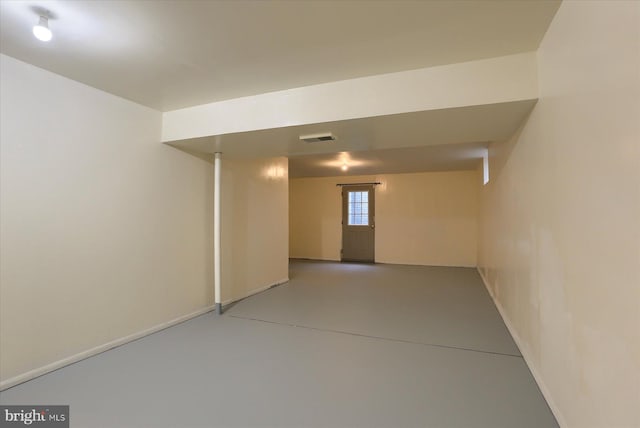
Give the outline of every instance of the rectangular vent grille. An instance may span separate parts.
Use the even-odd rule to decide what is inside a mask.
[[[303,135],[299,137],[301,141],[304,141],[308,143],[316,142],[329,141],[335,141],[336,137],[331,133],[319,133],[321,134],[317,134]]]

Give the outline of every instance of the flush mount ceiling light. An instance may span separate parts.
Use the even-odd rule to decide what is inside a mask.
[[[345,162],[341,167],[342,171],[346,171],[348,170],[348,166]]]
[[[38,24],[33,27],[33,33],[36,38],[41,41],[46,42],[50,41],[52,38],[52,33],[48,25],[48,19],[46,16],[40,15]]]

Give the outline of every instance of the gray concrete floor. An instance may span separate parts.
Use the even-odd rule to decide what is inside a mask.
[[[222,317],[210,313],[33,380],[0,393],[1,404],[71,404],[71,427],[493,427],[558,427],[553,416],[474,269],[385,265],[367,265],[292,261],[290,282],[235,304]]]

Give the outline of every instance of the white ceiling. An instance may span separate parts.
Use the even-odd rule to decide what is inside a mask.
[[[262,130],[183,140],[170,143],[174,147],[193,153],[207,153],[222,152],[225,159],[237,159],[284,156],[289,157],[290,175],[296,177],[372,174],[474,169],[482,155],[482,150],[489,142],[506,140],[513,134],[535,105],[536,100],[524,100],[504,103],[425,111]],[[299,140],[300,136],[320,132],[331,132],[337,137],[337,141],[329,142],[307,143]],[[345,158],[351,168],[345,173],[340,170]]]
[[[559,5],[559,0],[515,1],[399,1],[239,1],[41,0],[27,1],[1,0],[0,5],[0,52],[150,107],[164,111],[226,99],[337,80],[505,55],[536,50]],[[55,38],[47,44],[37,41],[30,32],[37,19],[36,7],[46,7],[54,17],[49,23]]]
[[[289,158],[289,178],[388,174],[434,171],[473,170],[478,168],[488,145],[487,143],[464,143],[460,144],[449,144],[408,148],[333,153],[299,156]],[[349,168],[345,171],[341,169],[343,165]]]

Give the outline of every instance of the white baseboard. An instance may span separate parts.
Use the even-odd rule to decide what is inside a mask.
[[[460,264],[428,264],[413,262],[404,262],[375,259],[374,262],[376,264],[399,265],[410,266],[416,266],[439,267],[459,267],[476,269],[478,267],[474,264],[470,265]],[[335,262],[339,263],[342,261],[340,259],[318,258],[309,258],[291,257],[290,260],[295,261],[302,261]]]
[[[275,286],[283,284],[289,281],[289,277],[285,279],[282,279],[270,284],[250,291],[237,298],[228,299],[222,302],[222,306],[225,306],[229,304],[233,303],[251,296],[264,291]]]
[[[174,319],[130,335],[119,338],[54,362],[0,382],[0,391],[7,389],[61,368],[117,347],[170,327],[206,313],[214,310],[216,306],[209,306]],[[223,302],[223,306],[266,290],[274,286],[289,282],[289,277],[263,287],[253,290],[238,298],[228,300]]]
[[[209,306],[193,312],[130,335],[116,339],[106,343],[54,362],[0,382],[0,391],[7,389],[53,371],[125,344],[170,327],[211,311],[214,310],[214,306]]]
[[[298,257],[290,257],[289,260],[292,261],[319,261],[336,262],[340,262],[340,259],[326,258],[318,258]]]
[[[534,378],[541,392],[558,423],[561,428],[567,428],[568,426],[559,408],[555,403],[549,390],[543,380],[537,367],[533,364],[533,360],[530,355],[527,347],[518,334],[510,320],[507,316],[505,311],[500,302],[496,299],[482,270],[478,266],[477,270],[486,288],[501,316],[507,328],[517,345],[523,358]]]

